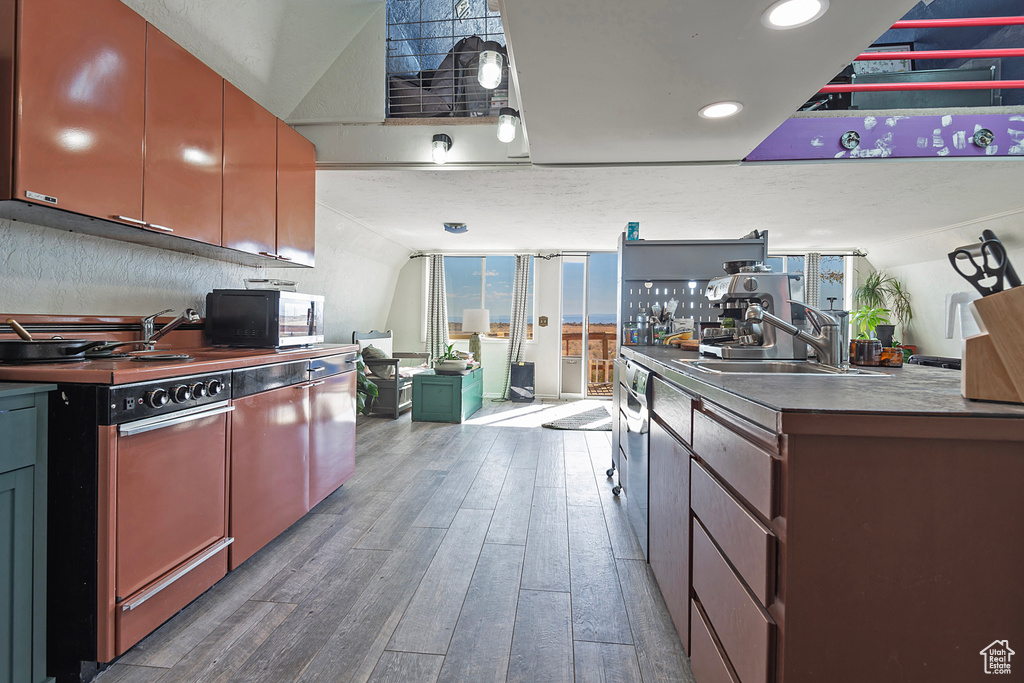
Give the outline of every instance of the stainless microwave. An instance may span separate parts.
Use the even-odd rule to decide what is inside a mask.
[[[272,290],[214,290],[207,295],[205,329],[210,344],[237,347],[282,347],[322,343],[324,339],[324,296]]]

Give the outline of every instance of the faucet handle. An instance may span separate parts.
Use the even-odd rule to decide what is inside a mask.
[[[823,327],[830,326],[838,327],[839,323],[836,318],[821,310],[805,303],[793,300],[786,301],[791,305],[796,305],[803,308],[816,333],[821,333]]]
[[[174,311],[173,307],[172,309],[166,309],[154,314],[142,318],[143,323],[150,323],[154,322],[156,318],[160,316]]]

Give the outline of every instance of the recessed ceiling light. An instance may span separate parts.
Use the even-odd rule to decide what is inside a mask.
[[[701,117],[711,119],[723,118],[735,115],[743,109],[743,105],[740,102],[731,101],[710,104],[704,107],[698,112]]]
[[[772,4],[762,15],[762,23],[769,28],[782,30],[796,28],[809,24],[821,17],[829,7],[829,0],[781,0]]]

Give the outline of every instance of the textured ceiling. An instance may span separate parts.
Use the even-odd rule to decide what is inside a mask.
[[[465,250],[614,249],[618,235],[629,221],[641,222],[641,236],[648,239],[738,237],[754,229],[768,229],[772,248],[872,248],[902,236],[918,235],[988,216],[1020,211],[1024,222],[1024,202],[1018,190],[1024,183],[1024,165],[1018,160],[866,161],[859,163],[588,168],[544,168],[486,171],[318,171],[318,198],[414,250]],[[449,235],[442,230],[444,221],[465,221],[471,230],[464,235]]]
[[[205,2],[196,0],[122,0],[126,4],[278,117],[287,118],[383,2],[378,0],[218,0]]]
[[[917,0],[885,0],[833,1],[825,16],[810,25],[783,31],[767,29],[760,17],[773,0],[629,0],[505,0],[504,9],[505,28],[517,76],[523,116],[531,144],[531,158],[536,164],[664,161],[740,160],[793,112],[915,4]],[[700,118],[697,113],[702,106],[724,100],[739,100],[745,108],[734,118],[712,121]]]

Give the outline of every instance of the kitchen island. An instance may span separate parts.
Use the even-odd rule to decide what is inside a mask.
[[[649,559],[691,661],[697,682],[781,683],[879,681],[921,682],[985,680],[983,651],[997,640],[1024,644],[1024,586],[1020,580],[1024,546],[1024,406],[966,401],[960,396],[959,372],[915,366],[883,370],[890,376],[718,375],[694,370],[677,361],[697,359],[695,354],[654,347],[623,347],[624,358],[651,371],[649,457]]]

